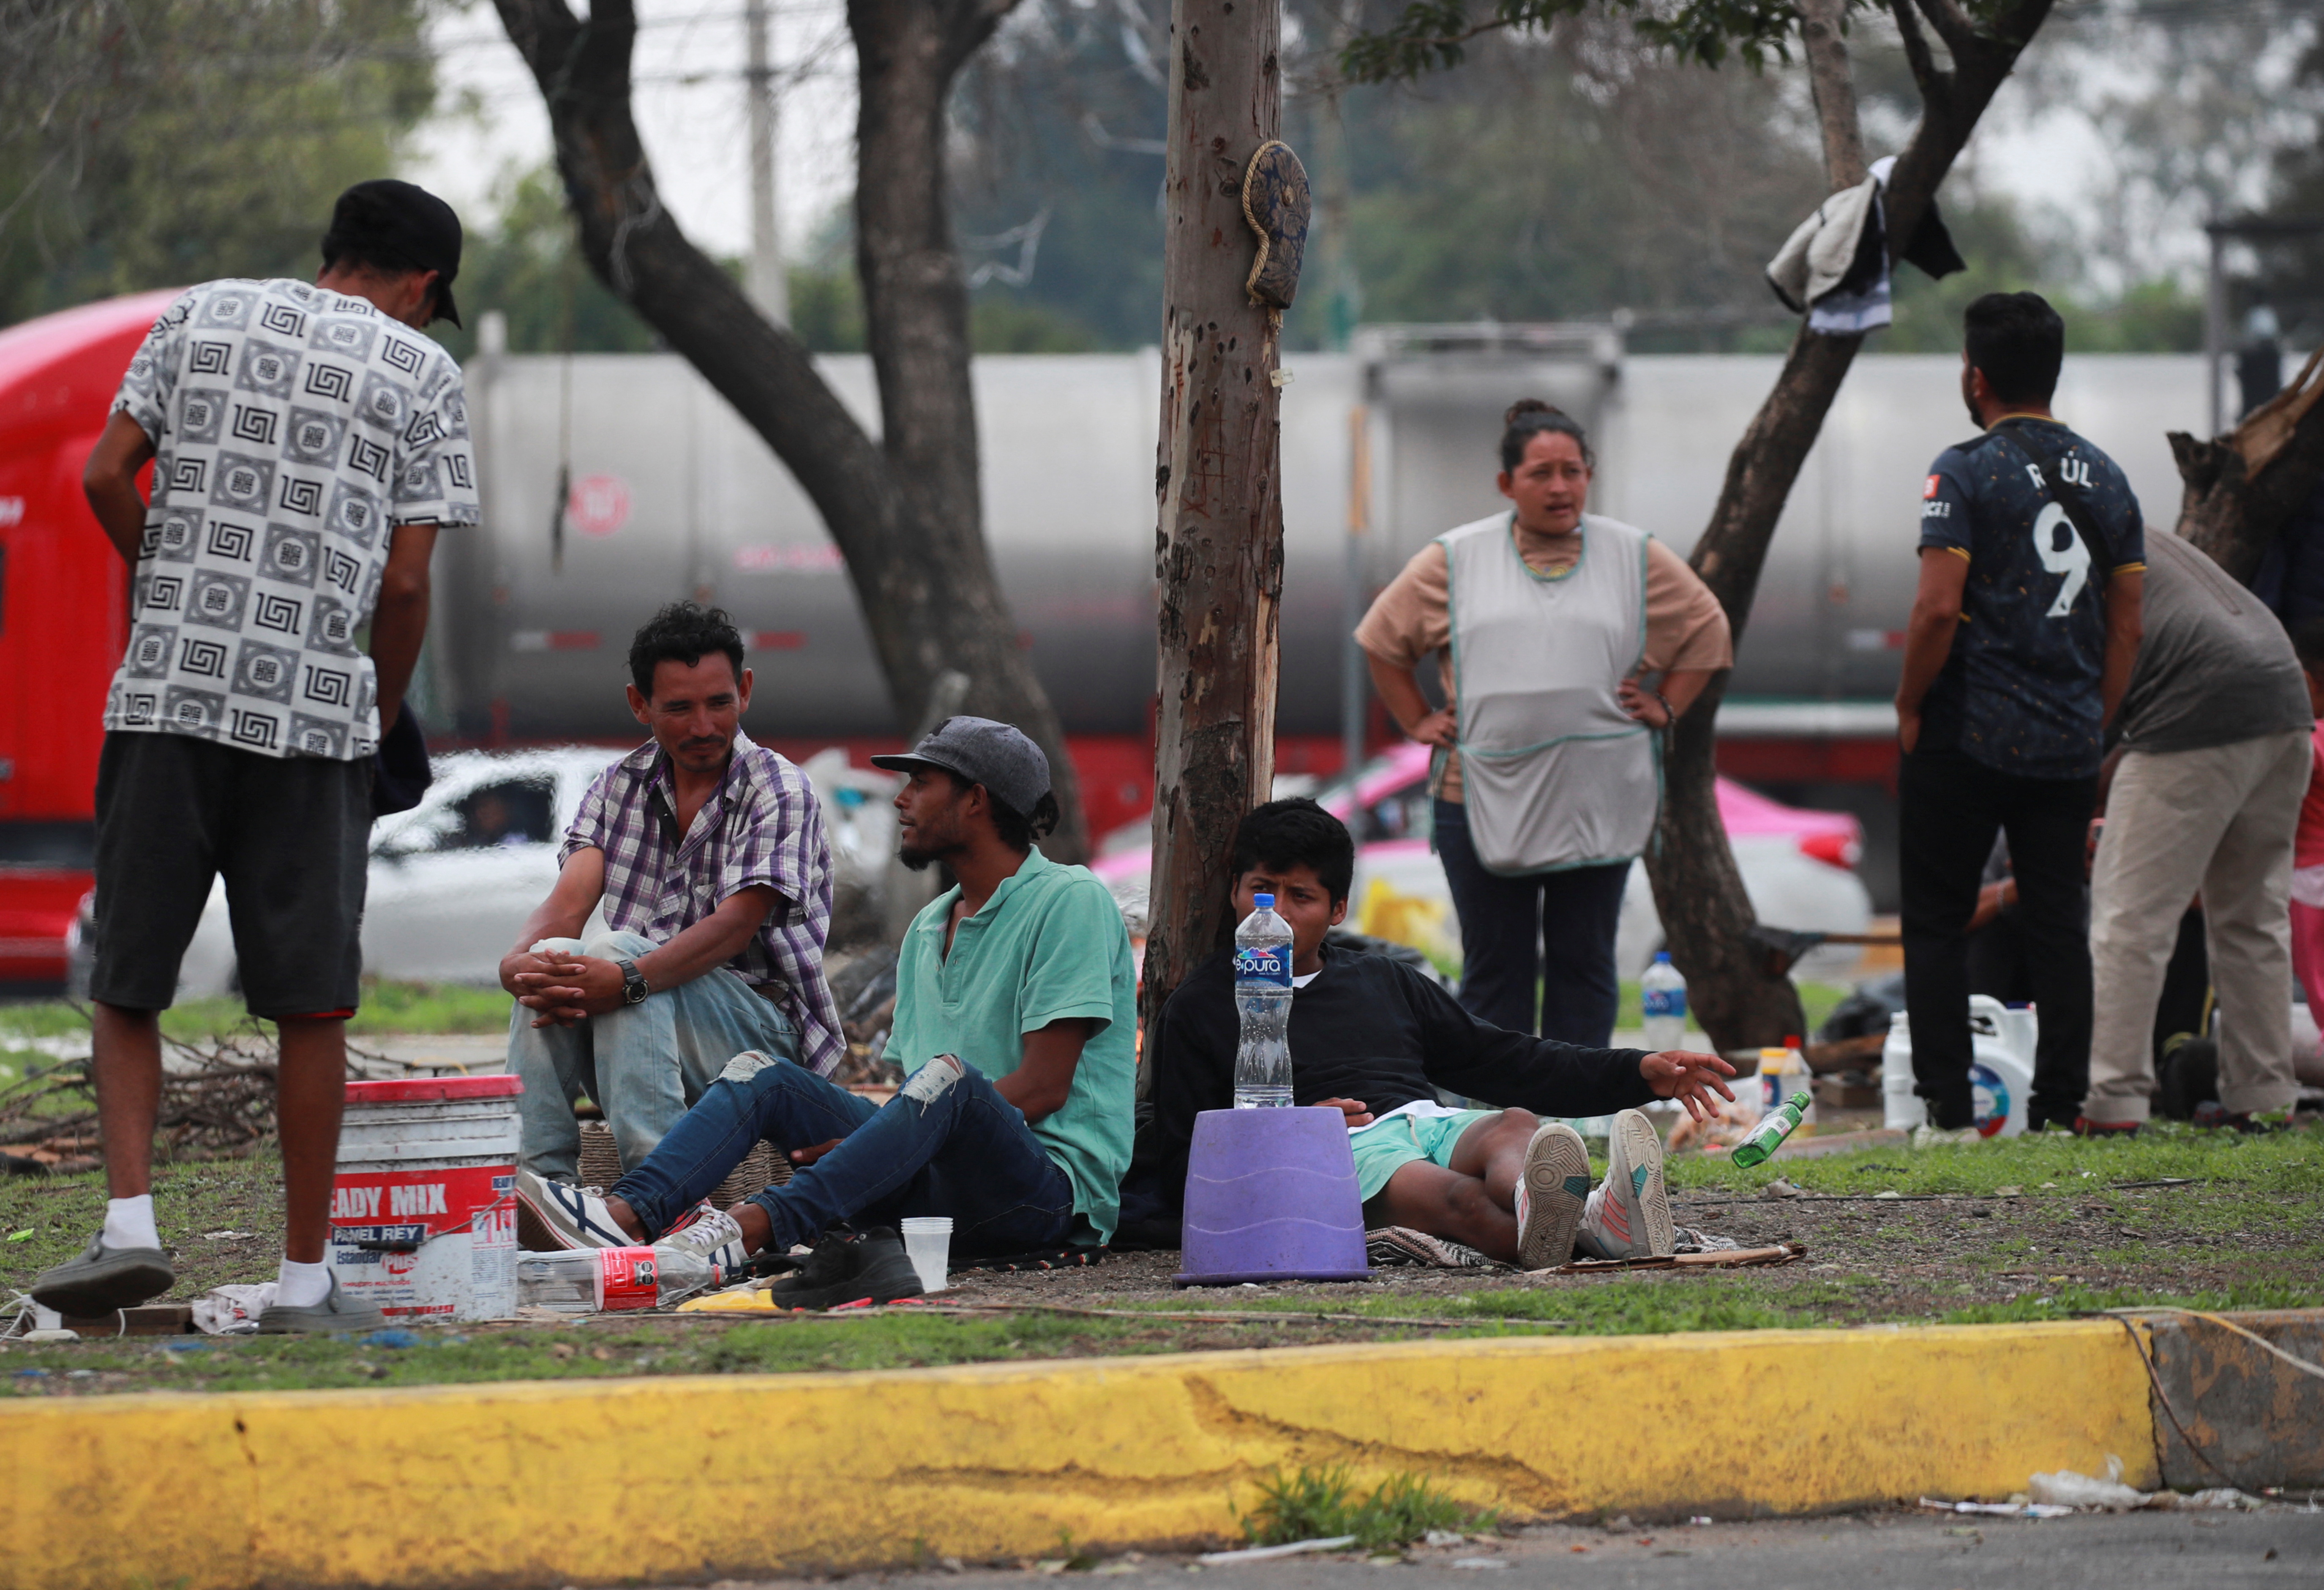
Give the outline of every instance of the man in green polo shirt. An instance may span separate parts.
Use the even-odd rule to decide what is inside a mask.
[[[960,882],[917,916],[899,951],[897,1002],[889,1048],[908,1074],[898,1095],[881,1108],[788,1060],[745,1050],[641,1163],[604,1197],[521,1173],[519,1194],[568,1245],[614,1245],[653,1238],[681,1225],[761,1137],[788,1147],[801,1168],[788,1183],[764,1188],[691,1235],[697,1246],[732,1225],[744,1252],[811,1242],[838,1221],[881,1225],[919,1215],[952,1217],[954,1253],[985,1255],[1108,1242],[1117,1221],[1120,1179],[1130,1158],[1134,1106],[1135,980],[1126,931],[1111,896],[1086,868],[1050,862],[1033,843],[1056,818],[1046,757],[1017,728],[982,718],[948,718],[908,754],[872,759],[909,777],[898,800],[901,860],[917,869],[943,861]]]

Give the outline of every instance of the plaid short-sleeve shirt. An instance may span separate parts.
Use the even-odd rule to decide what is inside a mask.
[[[801,1033],[801,1062],[818,1074],[829,1073],[845,1054],[845,1039],[821,961],[833,899],[830,853],[814,787],[796,765],[737,732],[725,778],[682,836],[678,830],[673,776],[669,757],[650,741],[600,774],[587,791],[559,852],[560,864],[581,848],[596,847],[605,855],[604,915],[609,927],[666,943],[744,888],[763,885],[778,892],[779,901],[728,967],[777,1002]]]

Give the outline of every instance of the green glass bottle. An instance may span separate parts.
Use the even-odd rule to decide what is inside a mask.
[[[1812,1095],[1805,1090],[1794,1093],[1780,1108],[1765,1117],[1757,1128],[1731,1153],[1732,1163],[1748,1169],[1765,1162],[1800,1124],[1812,1102]]]

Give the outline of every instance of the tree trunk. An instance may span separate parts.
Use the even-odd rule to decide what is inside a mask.
[[[2223,437],[2203,443],[2186,433],[2172,432],[2168,438],[2185,485],[2177,532],[2242,583],[2249,584],[2266,552],[2294,512],[2310,499],[2324,469],[2324,353],[2313,354],[2294,382]]]
[[[636,27],[632,0],[598,0],[584,22],[561,0],[494,0],[502,19],[544,95],[567,195],[592,270],[700,372],[782,460],[814,503],[846,562],[902,728],[917,724],[940,674],[955,668],[971,678],[965,709],[1019,724],[1048,754],[1064,821],[1047,848],[1065,860],[1085,855],[1085,828],[1060,726],[1025,656],[982,540],[964,288],[951,247],[941,161],[944,104],[954,74],[1016,0],[853,0],[849,14],[862,66],[858,201],[866,319],[882,397],[885,442],[874,442],[822,379],[802,342],[760,313],[739,285],[687,237],[662,204],[632,114],[630,72]]]
[[[1669,949],[1688,981],[1690,1002],[1716,1048],[1755,1049],[1803,1031],[1801,1006],[1787,975],[1775,975],[1750,931],[1756,920],[1717,811],[1714,785],[1715,719],[1727,681],[1720,676],[1677,726],[1665,765],[1665,797],[1647,868]],[[1720,600],[1740,648],[1768,546],[1785,501],[1863,338],[1812,333],[1803,324],[1775,387],[1736,448],[1712,518],[1689,560]],[[1883,203],[1892,262],[1898,257],[1986,107],[2048,12],[2051,0],[2017,0],[1980,29],[1949,0],[1891,0],[1923,105],[1923,115],[1890,175]],[[1837,0],[1807,0],[1802,25],[1831,182],[1836,190],[1863,180],[1863,152]],[[1914,5],[1951,56],[1949,69],[1937,67]]]
[[[1230,854],[1236,824],[1270,792],[1277,673],[1277,626],[1282,567],[1277,367],[1279,319],[1251,301],[1244,284],[1256,251],[1240,204],[1241,176],[1256,150],[1278,134],[1280,0],[1174,0],[1168,134],[1161,409],[1157,474],[1159,689],[1149,933],[1143,966],[1143,1011],[1149,1021],[1192,966],[1231,938]]]
[[[969,299],[950,227],[945,157],[946,101],[955,74],[1018,0],[849,0],[848,15],[859,70],[857,254],[869,346],[881,394],[885,451],[908,521],[921,528],[921,541],[908,566],[881,571],[893,598],[899,587],[915,615],[908,673],[922,683],[915,707],[944,669],[958,669],[972,680],[962,710],[1016,724],[1045,747],[1064,821],[1045,848],[1063,859],[1078,860],[1088,849],[1075,776],[1056,715],[1038,681],[992,567],[982,528],[977,422],[970,375]]]

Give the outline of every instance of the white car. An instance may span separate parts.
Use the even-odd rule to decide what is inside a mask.
[[[555,884],[559,844],[592,781],[625,753],[618,747],[568,746],[509,753],[456,753],[435,759],[435,781],[415,808],[378,820],[373,830],[362,938],[364,973],[385,979],[490,985],[527,917]],[[802,764],[822,802],[839,883],[878,874],[891,844],[893,775],[848,767],[844,752],[834,748]],[[239,986],[223,883],[214,889],[180,968],[180,997],[226,994]],[[584,937],[604,927],[601,911],[593,913]]]
[[[1418,948],[1448,975],[1461,961],[1458,923],[1443,869],[1430,842],[1429,749],[1404,742],[1358,771],[1314,792],[1315,800],[1348,824],[1358,846],[1348,924],[1360,932]],[[1793,929],[1833,933],[1862,933],[1870,919],[1870,896],[1853,869],[1861,854],[1861,827],[1851,814],[1789,808],[1722,777],[1717,781],[1717,800],[1748,898],[1760,922]],[[1644,865],[1634,862],[1627,882],[1618,923],[1616,957],[1621,976],[1637,976],[1663,946],[1663,935]],[[1141,823],[1118,829],[1102,843],[1092,869],[1135,911],[1142,912],[1150,867],[1150,826]],[[1829,946],[1803,957],[1796,975],[1827,975],[1854,963],[1857,951]],[[1296,792],[1285,779],[1274,790],[1278,797]]]

